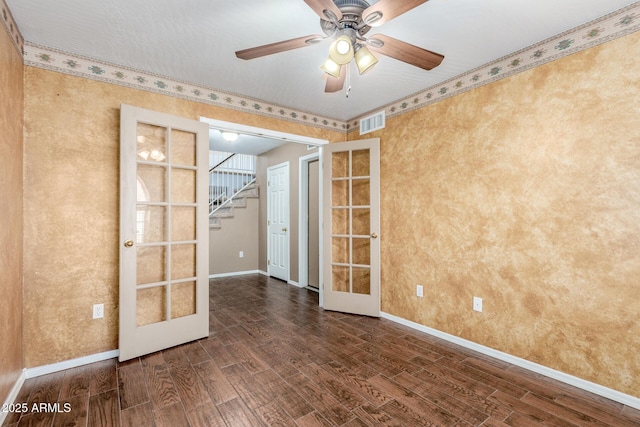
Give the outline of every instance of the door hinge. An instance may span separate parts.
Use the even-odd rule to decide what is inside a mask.
[[[268,221],[268,224],[266,225],[270,226],[271,223],[269,219]]]
[[[270,265],[270,260],[267,260],[267,264]]]

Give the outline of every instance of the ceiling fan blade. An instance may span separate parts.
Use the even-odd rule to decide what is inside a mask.
[[[382,34],[376,34],[370,38],[367,44],[369,49],[384,55],[426,70],[430,70],[438,66],[445,57],[440,54],[424,49]],[[379,41],[384,42],[381,47]]]
[[[381,0],[365,9],[362,13],[363,20],[367,25],[375,27],[381,25],[406,12],[428,1],[429,0]]]
[[[304,0],[307,5],[314,10],[315,13],[322,19],[327,20],[331,22],[336,22],[342,18],[342,13],[332,0]]]
[[[248,60],[264,56],[304,47],[318,42],[324,39],[325,37],[318,35],[311,35],[302,37],[269,44],[237,51],[236,56],[241,59]]]
[[[327,79],[325,89],[325,93],[331,93],[339,91],[343,88],[346,77],[346,72],[347,66],[342,66],[339,77],[335,78],[327,74]]]

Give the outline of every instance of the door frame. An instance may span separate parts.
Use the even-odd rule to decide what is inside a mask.
[[[320,191],[322,194],[322,175],[323,171],[322,164],[322,146],[329,145],[329,140],[311,137],[268,129],[215,119],[203,116],[198,116],[199,120],[208,124],[209,129],[222,130],[249,135],[274,139],[279,139],[288,142],[300,144],[316,146],[320,157]],[[322,295],[323,278],[322,267],[323,260],[322,239],[320,239],[320,281],[320,306],[322,307],[323,300]],[[322,230],[322,199],[320,202],[320,230]],[[299,287],[296,283],[289,281],[289,283]],[[300,210],[297,217],[300,218]],[[261,271],[262,275],[267,272]]]
[[[273,139],[279,139],[284,141],[308,145],[321,146],[329,144],[329,140],[316,138],[295,134],[277,131],[269,129],[245,125],[237,123],[208,118],[209,117],[199,116],[199,121],[207,123],[210,129],[222,130],[249,135]]]
[[[291,193],[290,189],[291,185],[290,172],[290,164],[289,160],[284,162],[267,167],[267,182],[269,182],[270,173],[274,170],[286,167],[287,171],[287,197],[286,226],[288,229],[286,233],[287,248],[286,252],[287,262],[286,276],[283,280],[288,283],[290,283],[291,269],[291,222],[290,214],[291,208]],[[271,265],[269,261],[272,259],[271,252],[271,235],[269,227],[272,226],[267,222],[266,226],[267,232],[267,274],[271,277]],[[273,208],[271,202],[269,188],[267,188],[267,221],[269,220]]]
[[[309,263],[308,252],[302,248],[307,248],[309,240],[308,223],[309,212],[308,207],[309,195],[308,190],[309,182],[308,178],[309,164],[315,161],[319,161],[319,194],[322,194],[322,173],[320,148],[316,152],[299,158],[299,226],[298,230],[299,238],[298,252],[299,258],[299,287],[308,287],[308,267]],[[320,197],[319,204],[319,256],[320,254],[319,289],[322,300],[322,257],[323,252],[322,225],[322,197]],[[320,306],[322,306],[322,301],[320,301]]]

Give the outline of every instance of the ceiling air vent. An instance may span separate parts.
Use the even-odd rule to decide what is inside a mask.
[[[362,118],[359,122],[360,128],[360,135],[362,135],[385,127],[385,111],[383,110],[379,112],[367,117]]]

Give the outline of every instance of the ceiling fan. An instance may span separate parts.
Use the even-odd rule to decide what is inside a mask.
[[[238,58],[248,60],[299,48],[318,43],[328,38],[334,38],[329,51],[329,56],[321,68],[328,76],[324,92],[336,92],[343,88],[346,76],[346,65],[354,59],[361,75],[372,68],[378,61],[371,51],[384,55],[426,70],[436,67],[442,62],[445,56],[382,34],[375,34],[370,37],[365,37],[372,27],[376,27],[428,1],[429,0],[380,0],[371,6],[366,0],[303,0],[320,18],[320,25],[325,35],[310,35],[242,50],[235,52]]]

